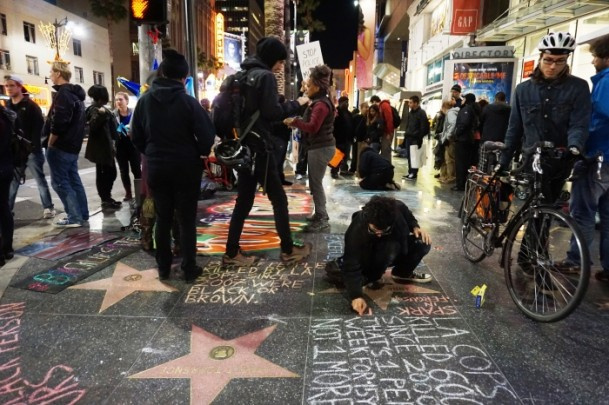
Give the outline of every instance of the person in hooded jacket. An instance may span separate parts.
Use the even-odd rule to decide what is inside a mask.
[[[87,94],[93,99],[93,103],[85,111],[87,121],[89,125],[89,136],[85,152],[85,158],[96,164],[96,187],[102,203],[102,208],[116,209],[121,207],[121,202],[114,200],[111,193],[114,182],[117,176],[116,163],[115,164],[116,150],[115,143],[118,138],[114,116],[110,110],[104,106],[109,102],[109,94],[107,89],[101,85],[94,85],[88,89]]]
[[[240,66],[247,71],[243,117],[251,117],[256,111],[260,111],[260,115],[253,125],[250,133],[246,135],[242,142],[256,152],[253,170],[240,170],[237,186],[238,195],[230,223],[226,246],[226,251],[222,259],[224,265],[251,266],[256,262],[257,257],[245,255],[241,250],[239,242],[245,222],[253,206],[258,183],[263,186],[272,204],[276,228],[280,238],[281,260],[285,262],[292,262],[302,260],[310,254],[312,245],[294,246],[290,228],[287,196],[281,182],[274,154],[276,147],[273,143],[272,128],[273,123],[282,120],[298,111],[300,107],[310,100],[306,97],[301,97],[297,100],[280,103],[274,72],[282,71],[288,55],[284,43],[275,37],[262,37],[256,45],[256,54],[245,59]]]
[[[367,190],[398,190],[401,188],[393,181],[394,173],[394,166],[380,155],[377,151],[368,146],[362,150],[360,157],[359,174],[362,179],[359,183],[360,187]]]
[[[177,216],[180,229],[180,248],[182,256],[181,268],[186,282],[191,284],[202,272],[202,268],[196,264],[196,213],[203,167],[201,157],[209,155],[216,131],[209,117],[200,106],[198,101],[187,94],[184,85],[189,72],[189,67],[184,56],[172,49],[167,49],[164,53],[164,58],[158,69],[158,77],[154,79],[149,90],[141,96],[134,110],[131,125],[133,143],[140,152],[145,155],[147,166],[147,184],[151,191],[154,200],[156,220],[156,259],[160,280],[169,278],[172,264],[171,233],[174,211]]]
[[[81,227],[89,218],[89,214],[87,198],[78,170],[78,160],[85,133],[85,91],[81,86],[69,83],[72,74],[66,62],[57,61],[52,63],[50,74],[50,78],[54,85],[56,92],[45,123],[43,144],[47,146],[47,160],[50,170],[52,186],[62,202],[67,216],[55,222],[55,226],[62,227]]]
[[[486,106],[482,111],[480,119],[480,123],[481,143],[488,141],[494,141],[503,142],[505,138],[511,111],[511,106],[506,101],[506,96],[504,92],[496,92],[494,102]]]
[[[476,98],[474,94],[470,93],[464,96],[464,103],[458,114],[456,122],[454,135],[455,147],[456,185],[450,189],[456,191],[464,191],[467,177],[467,172],[473,161],[475,154],[474,132],[478,126],[479,120],[479,108],[476,102]]]

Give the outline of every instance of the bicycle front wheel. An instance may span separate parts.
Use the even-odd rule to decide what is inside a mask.
[[[467,259],[473,263],[477,263],[484,259],[487,255],[486,242],[490,232],[492,232],[492,227],[490,223],[485,223],[476,211],[472,212],[478,201],[478,195],[480,192],[480,187],[470,178],[468,182],[461,206],[461,242],[464,253]]]
[[[586,291],[590,272],[588,254],[582,234],[572,219],[563,213],[549,207],[541,207],[530,210],[521,217],[507,239],[504,249],[503,261],[507,288],[517,307],[529,318],[542,322],[551,322],[560,320],[567,316],[579,305]],[[571,247],[580,257],[579,262],[567,267],[562,261]]]

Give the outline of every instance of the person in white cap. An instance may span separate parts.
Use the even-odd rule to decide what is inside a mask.
[[[23,84],[23,80],[18,76],[14,75],[8,75],[4,77],[4,85],[10,99],[7,104],[7,107],[17,113],[18,118],[25,137],[32,142],[33,148],[26,165],[36,182],[43,208],[43,218],[48,219],[55,217],[55,211],[48,184],[46,180],[43,167],[45,162],[45,156],[41,144],[41,136],[44,120],[42,112],[39,106],[30,98]],[[20,179],[13,179],[10,187],[9,196],[9,204],[11,211],[14,211],[14,207],[17,194],[20,183]]]

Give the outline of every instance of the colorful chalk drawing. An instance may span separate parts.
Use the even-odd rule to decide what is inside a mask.
[[[0,404],[74,404],[84,397],[87,391],[78,385],[79,378],[73,374],[74,370],[66,365],[55,365],[47,371],[41,381],[37,382],[31,381],[26,378],[21,360],[19,339],[21,332],[21,318],[25,311],[25,302],[9,303],[0,305],[0,357]],[[43,361],[45,356],[41,356],[40,361]]]
[[[245,222],[240,240],[241,250],[258,252],[280,248],[280,239],[276,231],[273,216],[272,204],[265,195],[257,194],[252,209],[248,218]],[[199,221],[205,225],[197,227],[197,253],[207,255],[219,255],[224,254],[231,216],[234,208],[236,196],[233,196],[230,201],[226,201],[206,207],[203,218]],[[290,217],[309,215],[312,209],[311,198],[307,193],[287,192]],[[290,228],[293,233],[302,231],[306,221],[290,220]]]

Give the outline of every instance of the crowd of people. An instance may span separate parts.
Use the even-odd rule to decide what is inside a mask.
[[[398,190],[392,158],[407,158],[408,170],[402,179],[416,182],[421,164],[419,156],[425,137],[435,137],[434,165],[439,183],[451,184],[454,191],[464,191],[469,167],[478,163],[480,145],[487,140],[505,142],[507,148],[498,164],[506,169],[519,149],[540,140],[550,140],[576,155],[603,152],[606,162],[609,157],[609,113],[606,101],[609,90],[609,40],[605,39],[591,45],[597,75],[593,77],[592,99],[586,81],[570,74],[567,62],[575,47],[575,40],[568,33],[550,33],[541,40],[539,63],[530,79],[518,85],[509,105],[504,92],[497,92],[490,104],[471,93],[462,95],[462,86],[455,84],[431,123],[421,104],[421,99],[415,95],[408,99],[408,110],[396,125],[396,113],[388,101],[375,96],[350,111],[348,97],[340,97],[336,106],[331,99],[332,70],[323,64],[312,69],[303,87],[303,96],[290,101],[278,93],[274,72],[282,70],[288,54],[282,42],[273,37],[262,38],[256,46],[256,53],[242,63],[247,85],[243,90],[243,117],[256,116],[241,140],[250,155],[251,164],[237,171],[237,197],[229,228],[223,265],[252,266],[258,259],[243,252],[238,241],[260,185],[271,202],[283,260],[287,264],[305,259],[312,251],[312,244],[295,245],[289,223],[288,200],[283,186],[292,185],[283,172],[289,141],[298,146],[295,182],[307,176],[315,207],[304,232],[326,232],[331,226],[322,182],[328,166],[338,153],[342,157],[330,167],[331,177],[357,176],[363,190]],[[15,176],[10,144],[12,131],[19,125],[33,149],[26,163],[38,185],[44,218],[53,218],[56,214],[42,166],[47,159],[53,188],[62,202],[66,216],[54,222],[57,227],[79,227],[87,224],[89,213],[87,198],[78,171],[78,158],[86,131],[89,135],[84,157],[95,163],[97,191],[104,209],[119,209],[122,203],[112,196],[118,166],[125,194],[122,201],[129,201],[142,192],[140,183],[144,183],[154,199],[156,258],[160,279],[168,279],[173,259],[172,224],[177,223],[180,231],[173,233],[180,250],[185,281],[193,282],[203,271],[196,263],[196,214],[202,170],[201,158],[210,155],[216,136],[212,121],[214,106],[207,98],[199,102],[185,93],[184,84],[190,69],[183,55],[168,49],[149,90],[141,96],[134,110],[128,108],[128,95],[119,91],[114,98],[116,109],[107,108],[110,98],[107,88],[95,84],[87,92],[93,103],[85,109],[85,89],[70,83],[71,74],[66,63],[53,62],[50,73],[56,94],[45,122],[39,107],[29,99],[21,78],[13,75],[4,78],[10,100],[6,108],[0,107],[0,227],[2,237],[0,263],[12,257],[13,211],[20,180]],[[328,278],[347,287],[353,310],[362,315],[368,308],[362,297],[361,286],[376,287],[386,267],[393,267],[393,278],[403,282],[429,282],[432,276],[414,271],[423,256],[429,252],[431,237],[421,228],[410,210],[401,202],[389,196],[376,195],[354,216],[345,236],[345,255],[328,268]],[[594,236],[594,214],[601,213],[601,261],[603,268],[598,279],[609,280],[609,170],[604,162],[602,180],[596,180],[582,161],[576,167],[571,210],[591,247]],[[544,169],[544,195],[548,201],[555,201],[573,166],[561,163]],[[393,149],[395,129],[403,131],[403,141]]]

